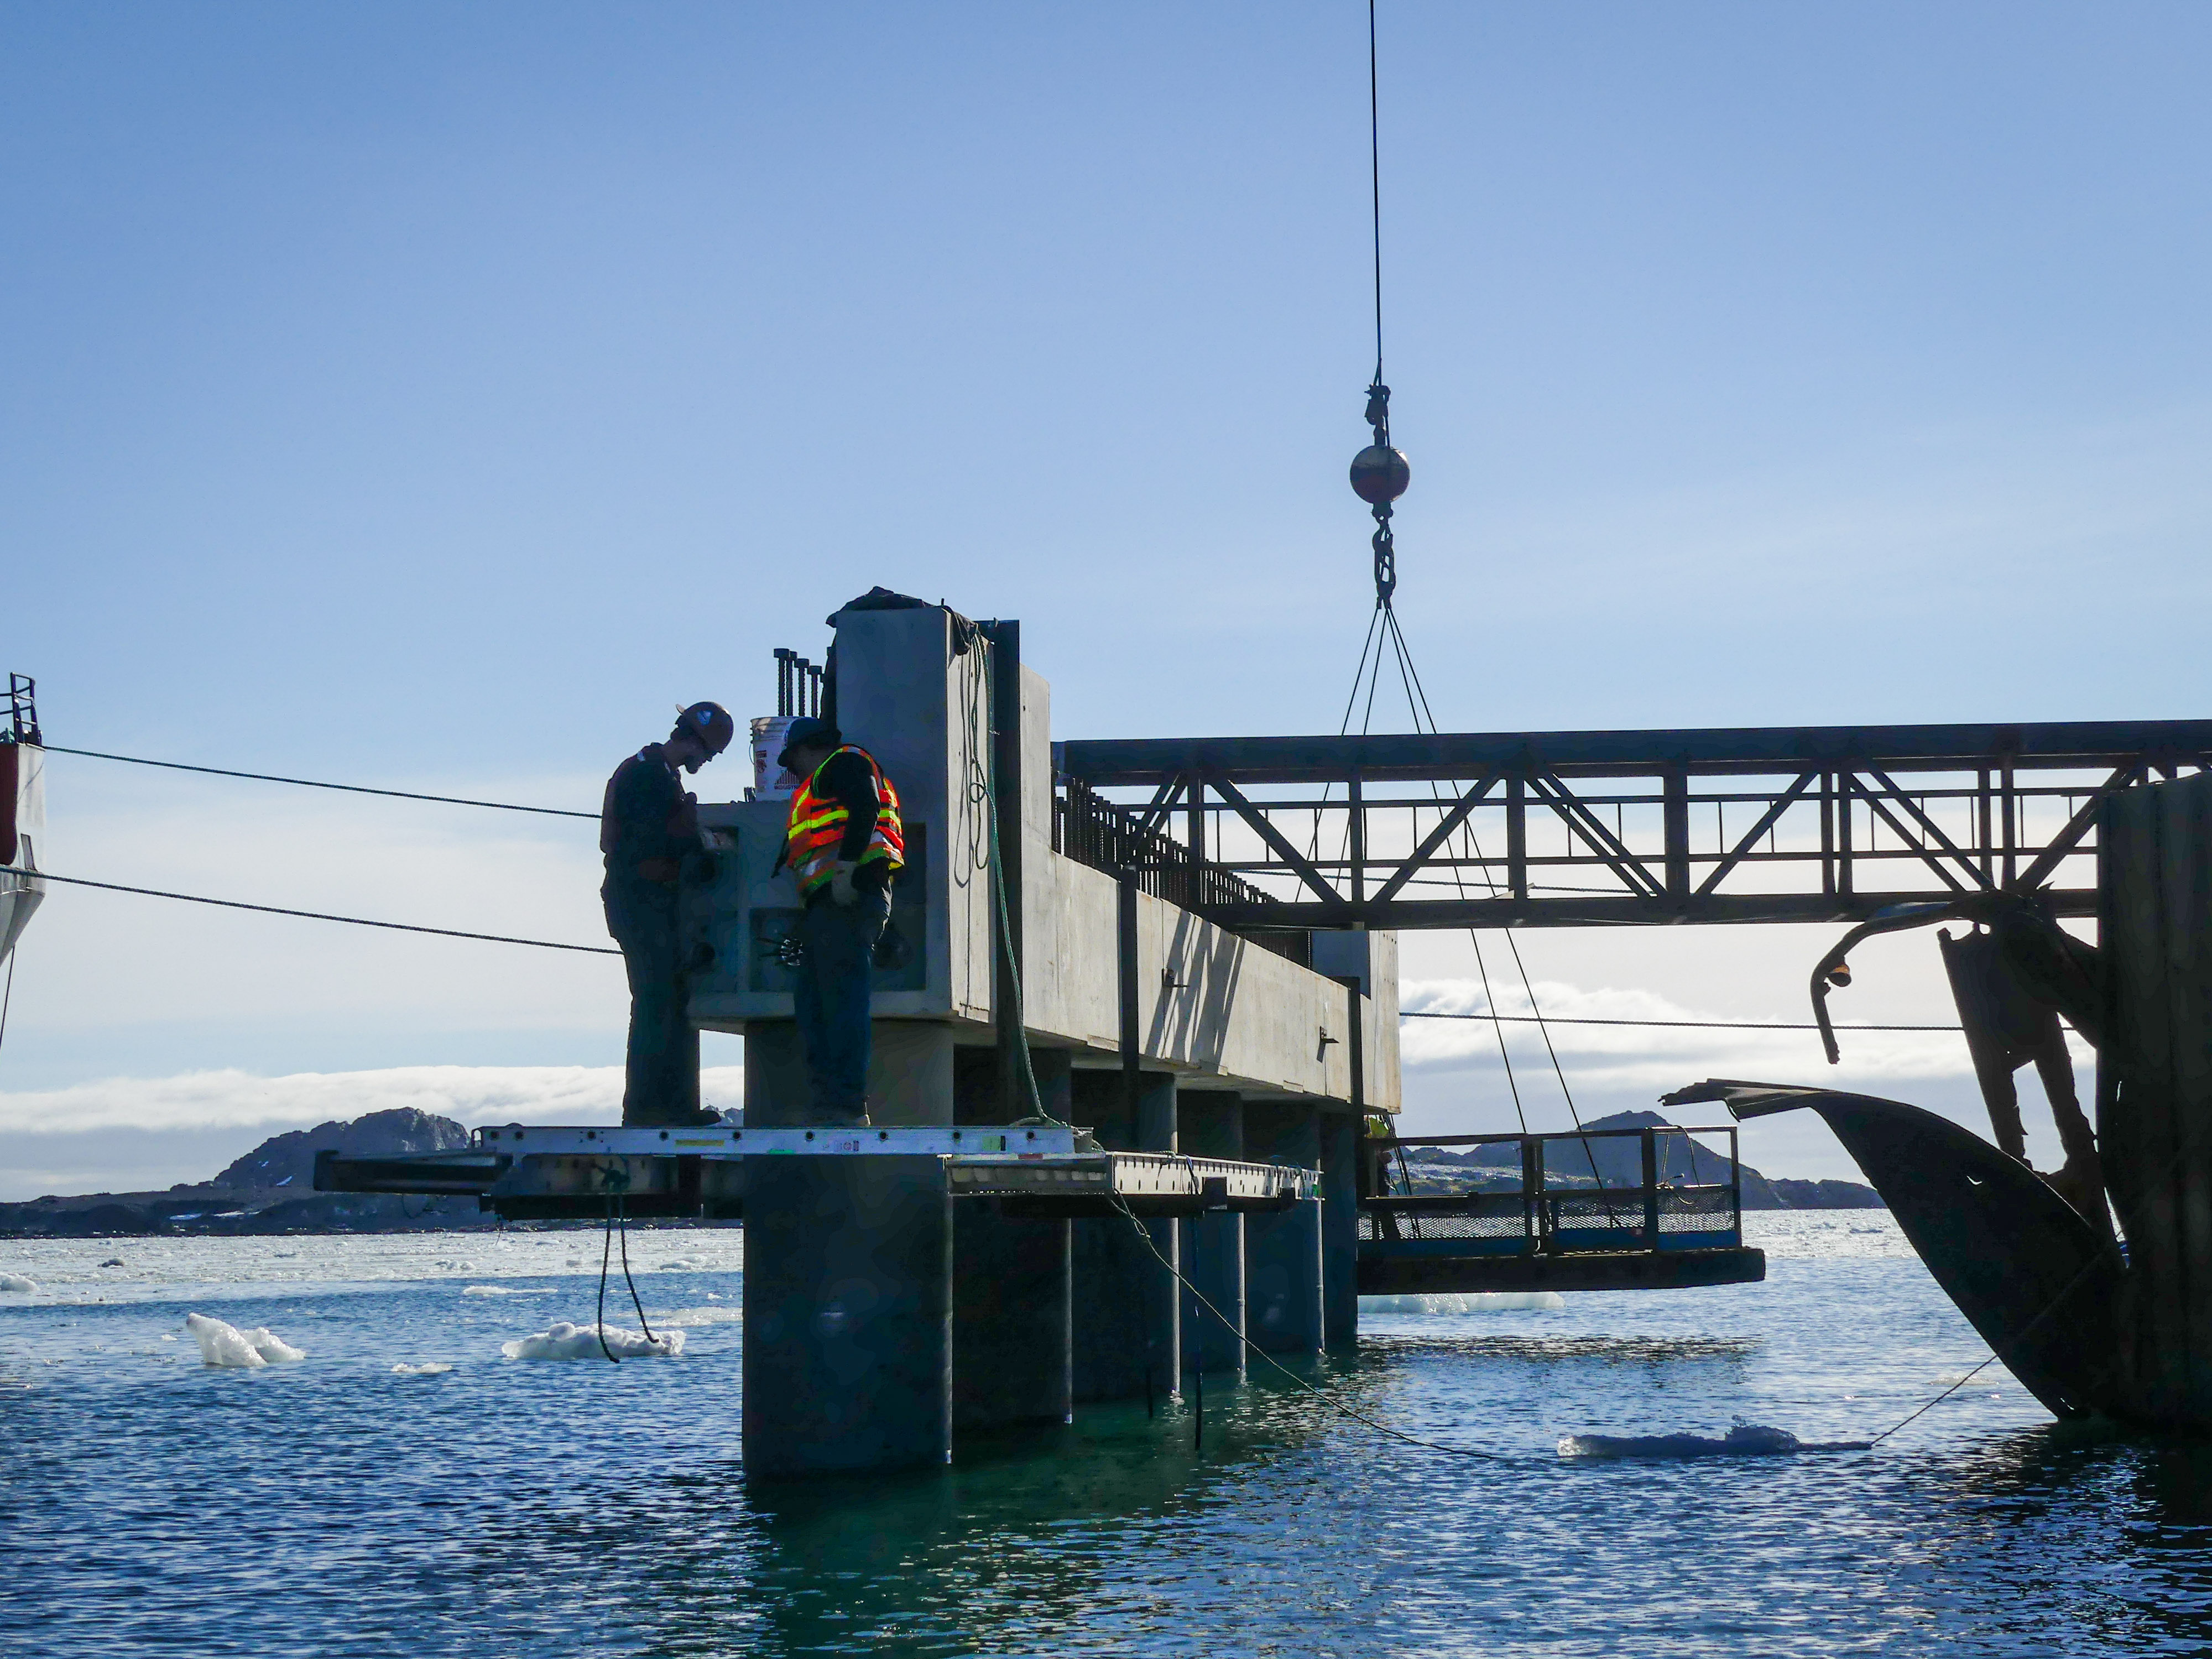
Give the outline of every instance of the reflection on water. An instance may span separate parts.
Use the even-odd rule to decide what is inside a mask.
[[[310,1357],[267,1371],[206,1371],[173,1335],[191,1303],[149,1279],[128,1301],[0,1310],[0,1651],[27,1629],[44,1651],[386,1655],[1243,1654],[2201,1654],[2212,1651],[2212,1447],[2059,1429],[1995,1368],[1872,1455],[1667,1464],[1589,1464],[1556,1455],[1562,1433],[1722,1432],[1738,1417],[1814,1438],[1863,1437],[1895,1422],[1984,1352],[1913,1261],[1871,1251],[1854,1232],[1845,1250],[1778,1262],[1767,1284],[1711,1291],[1573,1297],[1564,1309],[1380,1319],[1359,1356],[1304,1368],[1331,1396],[1410,1432],[1496,1451],[1501,1462],[1442,1456],[1380,1437],[1263,1371],[1247,1387],[1209,1380],[1204,1449],[1186,1409],[1088,1408],[1073,1428],[965,1442],[957,1467],[906,1477],[749,1488],[735,1445],[741,1323],[702,1317],[679,1361],[527,1364],[498,1358],[498,1342],[588,1311],[592,1284],[535,1245],[513,1256],[516,1298],[465,1295],[485,1266],[407,1279],[396,1257],[368,1284],[266,1283],[247,1261],[198,1261],[178,1277],[222,1285],[230,1322],[268,1326]],[[733,1306],[739,1285],[732,1266],[642,1277],[650,1310]],[[397,1377],[392,1365],[435,1363],[451,1372]]]

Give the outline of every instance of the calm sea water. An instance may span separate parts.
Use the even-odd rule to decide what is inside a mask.
[[[687,1336],[678,1359],[536,1363],[503,1358],[501,1342],[592,1316],[598,1239],[580,1233],[343,1239],[0,1243],[0,1270],[38,1280],[38,1292],[0,1295],[0,1653],[233,1655],[1478,1655],[2203,1654],[2212,1651],[2212,1449],[2063,1432],[1997,1367],[1871,1454],[1667,1463],[1563,1461],[1563,1434],[1723,1431],[1739,1419],[1816,1438],[1863,1437],[1888,1425],[1986,1355],[1882,1215],[1753,1218],[1772,1261],[1766,1284],[1706,1291],[1573,1296],[1560,1309],[1372,1317],[1358,1357],[1304,1369],[1331,1396],[1408,1431],[1502,1454],[1502,1462],[1439,1455],[1388,1441],[1280,1382],[1209,1386],[1204,1451],[1182,1409],[1088,1408],[1075,1429],[967,1448],[953,1470],[840,1486],[749,1490],[738,1455],[739,1233],[676,1230],[633,1236],[648,1314]],[[208,1369],[181,1322],[188,1310],[270,1329],[308,1358],[258,1370]]]

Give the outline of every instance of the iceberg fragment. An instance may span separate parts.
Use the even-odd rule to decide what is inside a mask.
[[[1676,1459],[1729,1455],[1780,1455],[1803,1453],[1869,1449],[1871,1441],[1802,1442],[1786,1431],[1766,1425],[1738,1424],[1720,1438],[1686,1434],[1626,1437],[1595,1435],[1566,1436],[1558,1443],[1561,1457]]]
[[[509,1359],[539,1360],[566,1360],[603,1358],[600,1327],[555,1321],[546,1331],[502,1344],[501,1352]],[[648,1338],[641,1331],[611,1326],[604,1328],[605,1351],[620,1358],[678,1356],[682,1352],[685,1335],[681,1328]]]
[[[1435,1315],[1531,1310],[1558,1311],[1566,1307],[1564,1297],[1556,1291],[1446,1292],[1360,1296],[1359,1309],[1362,1314]]]
[[[222,1368],[257,1368],[274,1363],[296,1361],[307,1357],[304,1352],[291,1346],[264,1327],[242,1330],[222,1321],[189,1312],[184,1323],[198,1343],[204,1364]]]

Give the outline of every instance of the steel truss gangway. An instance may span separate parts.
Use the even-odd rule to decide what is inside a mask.
[[[1066,741],[1055,746],[1057,842],[1070,856],[1175,883],[1177,901],[1237,932],[1858,921],[1902,902],[1987,892],[2041,893],[2057,915],[2094,915],[2096,814],[2110,795],[2133,784],[2212,768],[2212,720]]]

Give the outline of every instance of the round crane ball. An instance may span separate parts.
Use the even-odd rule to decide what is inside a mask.
[[[1406,456],[1395,448],[1370,445],[1354,456],[1350,471],[1350,480],[1354,491],[1364,501],[1378,506],[1395,500],[1406,491],[1410,480],[1410,470]]]

